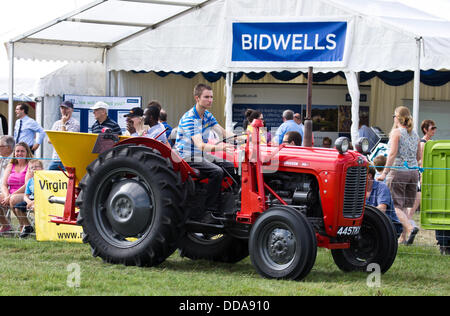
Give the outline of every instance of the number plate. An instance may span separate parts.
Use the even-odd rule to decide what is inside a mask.
[[[360,226],[352,226],[348,227],[340,227],[337,233],[338,236],[353,236],[359,234],[360,228]]]

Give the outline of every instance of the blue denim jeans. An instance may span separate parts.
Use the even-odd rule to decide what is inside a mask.
[[[55,170],[60,171],[60,170],[59,166],[60,167],[65,171],[65,169],[61,161],[52,161],[48,169],[49,170]]]

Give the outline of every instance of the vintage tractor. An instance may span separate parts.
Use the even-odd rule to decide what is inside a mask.
[[[236,174],[227,173],[223,181],[219,212],[211,215],[213,222],[192,220],[204,212],[206,179],[199,177],[198,171],[192,168],[171,149],[157,140],[141,137],[128,138],[122,137],[116,142],[108,133],[99,135],[48,131],[48,135],[66,168],[69,182],[63,217],[53,217],[51,221],[57,224],[82,225],[84,233],[84,242],[89,243],[93,254],[107,262],[141,266],[154,266],[160,264],[178,248],[183,257],[233,263],[249,256],[258,273],[267,278],[302,279],[309,273],[315,262],[318,247],[331,248],[332,258],[342,271],[365,271],[370,263],[378,264],[381,272],[386,272],[394,262],[397,251],[397,241],[393,226],[387,217],[375,208],[365,205],[368,163],[363,154],[348,150],[348,140],[340,137],[336,142],[336,149],[298,147],[283,144],[279,146],[261,145],[259,139],[260,120],[253,120],[254,133],[243,137],[223,140],[235,143],[235,152],[214,153],[234,163]],[[101,148],[101,154],[92,153],[93,147]],[[364,139],[359,147],[368,144]]]

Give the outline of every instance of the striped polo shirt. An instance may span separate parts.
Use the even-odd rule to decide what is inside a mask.
[[[108,116],[106,120],[100,124],[96,119],[95,123],[92,126],[92,133],[101,133],[103,128],[109,128],[113,134],[123,135],[122,134],[122,130],[120,126]]]
[[[192,140],[192,137],[198,134],[202,134],[202,139],[204,143],[208,142],[209,135],[212,127],[218,123],[214,116],[209,111],[205,111],[203,119],[201,119],[195,107],[195,106],[183,115],[179,122],[175,147],[179,154],[183,159],[188,160],[192,157],[197,156],[202,156],[203,152],[195,146]]]

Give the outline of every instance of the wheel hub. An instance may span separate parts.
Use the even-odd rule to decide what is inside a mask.
[[[149,224],[152,214],[153,205],[151,203],[148,192],[144,186],[136,180],[130,179],[119,182],[114,185],[108,197],[106,204],[106,215],[109,222],[114,231],[125,237],[131,237],[136,236],[143,232]]]
[[[268,244],[269,249],[268,250],[269,257],[277,264],[285,264],[289,262],[293,259],[295,252],[295,241],[292,234],[289,230],[281,229],[277,229],[273,230],[269,237]]]

